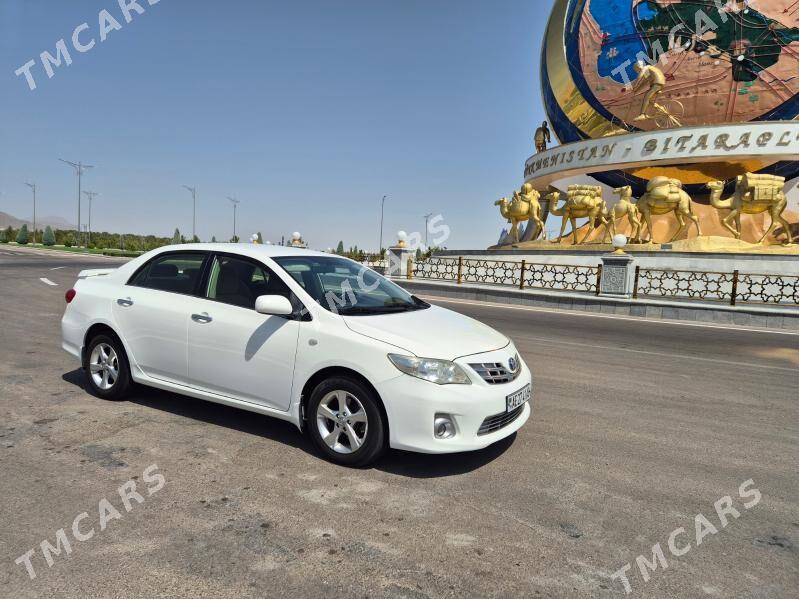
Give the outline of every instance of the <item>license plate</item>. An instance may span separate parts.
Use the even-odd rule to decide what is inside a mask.
[[[531,396],[531,385],[529,384],[520,390],[506,397],[506,411],[510,412],[518,408],[530,400]]]

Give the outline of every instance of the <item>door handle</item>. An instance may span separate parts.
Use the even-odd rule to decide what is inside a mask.
[[[202,324],[206,324],[212,322],[213,318],[207,313],[202,313],[200,314],[192,314],[191,318],[194,321]]]
[[[133,300],[129,297],[127,298],[123,298],[117,299],[117,304],[124,307],[129,307],[133,305],[134,304]]]

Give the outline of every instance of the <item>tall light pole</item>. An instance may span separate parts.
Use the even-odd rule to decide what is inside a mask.
[[[35,183],[26,182],[25,184],[32,189],[33,197],[33,245],[36,246],[36,191],[37,187]]]
[[[236,240],[236,215],[237,207],[240,201],[235,198],[227,196],[227,199],[232,203],[233,207],[233,239]]]
[[[91,243],[90,238],[92,229],[91,228],[91,216],[92,202],[94,198],[101,194],[97,192],[89,191],[84,191],[84,196],[85,194],[89,201],[88,224],[87,232],[88,232],[87,246]]]
[[[182,186],[190,192],[191,192],[193,200],[193,214],[192,237],[192,242],[196,237],[196,194],[197,188],[184,185]]]
[[[380,254],[382,254],[383,248],[383,234],[384,212],[384,207],[385,201],[388,196],[384,195],[381,201],[381,209],[380,232],[380,240],[378,252]]]
[[[428,226],[429,220],[433,215],[433,213],[428,214],[424,215],[425,223],[425,250],[426,252],[429,248],[428,241]]]
[[[59,160],[73,167],[75,170],[78,180],[78,221],[77,225],[78,231],[78,243],[79,243],[81,227],[81,187],[82,175],[84,171],[95,167],[92,165],[87,165],[80,162],[73,162],[62,159]]]

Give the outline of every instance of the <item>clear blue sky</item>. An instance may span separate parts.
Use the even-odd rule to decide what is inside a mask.
[[[533,153],[532,134],[543,118],[538,78],[541,41],[551,0],[226,0],[162,0],[153,6],[139,0],[145,12],[126,24],[117,0],[2,0],[0,14],[0,210],[25,218],[32,214],[28,179],[40,185],[38,214],[77,219],[76,181],[72,172],[58,157],[97,165],[84,178],[84,188],[102,193],[92,214],[92,229],[170,235],[176,226],[187,235],[191,230],[191,199],[183,184],[198,186],[198,232],[202,239],[231,237],[233,212],[225,196],[239,197],[239,235],[260,231],[271,241],[298,229],[315,248],[333,247],[339,240],[373,250],[378,245],[380,198],[387,193],[385,238],[392,241],[397,230],[422,231],[424,213],[441,213],[452,230],[449,248],[482,248],[494,243],[504,223],[492,203],[521,184],[524,160]],[[73,61],[48,80],[38,55],[65,39]],[[123,26],[100,41],[98,15],[104,8]],[[72,31],[85,21],[90,27],[79,35],[82,44],[97,43],[83,54],[72,48]],[[15,70],[31,59],[37,88],[33,92]]]

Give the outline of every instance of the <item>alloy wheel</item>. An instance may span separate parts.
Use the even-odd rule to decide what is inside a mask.
[[[118,380],[119,374],[119,362],[118,357],[113,347],[106,343],[99,343],[92,351],[89,362],[90,375],[95,385],[101,390],[106,391],[112,388]]]
[[[335,390],[325,395],[320,402],[317,409],[316,418],[318,430],[321,438],[326,445],[334,451],[341,454],[350,454],[361,448],[366,440],[368,429],[368,417],[363,405],[360,400],[351,393],[343,390]]]

